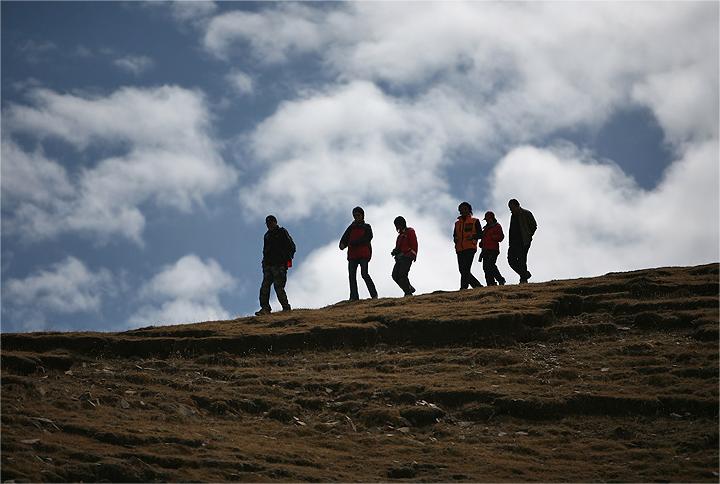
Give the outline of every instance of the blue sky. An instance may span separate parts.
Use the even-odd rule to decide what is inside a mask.
[[[459,278],[450,234],[459,201],[471,201],[477,215],[492,209],[507,230],[507,199],[516,198],[534,213],[540,225],[528,261],[535,282],[651,267],[718,261],[718,2],[466,3],[80,2],[2,2],[2,331],[109,330],[243,316],[256,311],[264,217],[273,212],[295,238],[299,250],[286,287],[293,307],[320,307],[348,297],[345,255],[336,246],[355,205],[362,205],[375,232],[372,274],[381,296],[402,296],[391,278],[394,216],[403,215],[419,234],[420,254],[410,276],[419,293],[457,289]],[[505,261],[506,244],[498,267],[511,283],[518,282]]]

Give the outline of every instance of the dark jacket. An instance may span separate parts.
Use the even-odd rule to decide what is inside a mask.
[[[276,229],[267,231],[264,236],[263,256],[262,263],[263,266],[287,266],[287,262],[293,258],[296,250],[294,242],[287,230],[282,227],[277,227]]]
[[[364,222],[353,222],[346,230],[341,238],[341,243],[348,247],[347,259],[352,260],[365,259],[370,260],[372,255],[371,241],[373,237],[371,226]]]
[[[520,207],[519,214],[511,214],[510,227],[510,238],[509,243],[514,246],[521,244],[526,247],[531,245],[532,238],[537,228],[537,224],[533,215],[530,211]]]

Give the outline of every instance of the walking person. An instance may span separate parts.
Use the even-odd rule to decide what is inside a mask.
[[[482,236],[480,244],[481,248],[481,254],[478,261],[482,261],[487,286],[504,285],[506,281],[501,274],[496,263],[500,252],[499,248],[499,244],[504,238],[504,234],[501,226],[497,221],[492,211],[486,211],[484,218],[486,224],[482,232]]]
[[[460,285],[460,290],[467,289],[469,285],[473,288],[482,287],[482,284],[475,278],[471,272],[472,265],[482,231],[480,221],[472,216],[473,214],[471,205],[467,202],[463,202],[457,207],[460,214],[456,220],[453,235],[457,256],[459,272],[461,276]]]
[[[406,220],[401,215],[395,218],[394,223],[398,236],[396,240],[396,245],[391,254],[395,259],[395,264],[392,273],[392,278],[403,291],[405,296],[411,296],[416,290],[410,283],[408,276],[412,263],[417,260],[418,244],[416,234],[413,228],[407,226]]]
[[[508,262],[510,266],[520,277],[520,284],[527,283],[531,275],[527,268],[527,255],[530,248],[533,236],[537,228],[536,220],[531,212],[521,207],[517,199],[512,199],[507,203],[511,213],[509,232]]]
[[[340,250],[348,249],[347,257],[348,261],[348,269],[351,301],[359,299],[358,288],[356,276],[358,265],[361,269],[361,275],[366,284],[370,297],[374,299],[378,297],[377,291],[372,279],[369,274],[368,267],[372,254],[372,250],[371,241],[373,237],[371,226],[364,221],[364,211],[360,206],[353,208],[352,213],[354,220],[345,231],[341,238],[339,245]]]
[[[261,309],[254,314],[258,316],[271,313],[271,308],[269,303],[270,293],[270,285],[274,286],[276,295],[284,311],[290,311],[291,307],[288,301],[285,289],[287,278],[287,270],[291,265],[296,249],[294,242],[286,229],[279,226],[276,217],[272,215],[267,215],[266,220],[267,231],[264,236],[262,267],[263,273],[263,278],[260,290],[259,298]]]

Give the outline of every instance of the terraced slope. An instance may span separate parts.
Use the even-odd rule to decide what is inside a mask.
[[[718,263],[698,267],[653,269],[594,278],[423,295],[417,297],[343,303],[318,310],[301,310],[261,317],[142,329],[123,333],[2,334],[2,480],[63,481],[380,481],[395,480],[448,481],[718,481]]]

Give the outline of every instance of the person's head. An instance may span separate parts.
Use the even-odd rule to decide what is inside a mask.
[[[513,199],[509,200],[508,205],[509,208],[512,213],[516,213],[520,208],[520,204],[517,199]]]
[[[273,215],[268,215],[265,220],[267,228],[270,230],[272,230],[278,227],[277,218]]]
[[[488,222],[488,223],[492,223],[496,221],[494,213],[491,211],[487,211],[484,216],[484,220]]]
[[[398,232],[405,230],[407,227],[407,225],[406,221],[403,216],[399,216],[394,219],[394,223],[395,227]]]
[[[358,207],[353,208],[352,213],[354,220],[359,222],[364,220],[364,211],[361,206],[356,206]]]
[[[458,206],[458,210],[461,216],[464,217],[469,216],[467,215],[472,215],[472,206],[467,202],[463,202]]]

